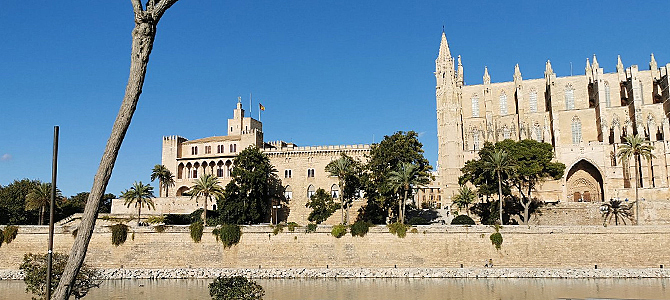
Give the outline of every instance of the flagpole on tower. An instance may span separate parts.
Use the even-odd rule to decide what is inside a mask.
[[[250,104],[249,108],[250,112],[249,112],[251,116],[253,106],[252,103],[252,94],[250,91]]]

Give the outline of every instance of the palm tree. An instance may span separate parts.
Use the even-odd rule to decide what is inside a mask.
[[[619,218],[624,225],[626,224],[625,219],[632,220],[633,216],[631,211],[633,203],[626,205],[627,204],[622,205],[622,201],[617,199],[611,199],[608,203],[604,203],[600,210],[604,212],[604,226],[614,218],[615,222],[615,226],[619,224]]]
[[[639,224],[638,184],[639,182],[639,161],[641,156],[648,161],[655,157],[652,153],[654,147],[639,134],[634,136],[626,136],[623,144],[619,148],[617,155],[622,163],[628,161],[632,156],[634,161],[635,175],[635,218],[636,224]]]
[[[38,225],[44,225],[44,218],[46,207],[50,206],[51,192],[51,183],[39,183],[30,193],[26,195],[25,210],[32,210],[39,209],[39,221]],[[62,197],[61,191],[57,189],[56,192],[56,199],[61,199]]]
[[[141,208],[146,205],[150,209],[155,209],[155,206],[153,202],[152,198],[154,198],[153,191],[153,187],[148,184],[144,185],[141,181],[139,182],[134,182],[131,188],[122,192],[121,197],[125,200],[124,204],[129,207],[134,203],[138,210],[138,226],[140,226]]]
[[[349,157],[343,156],[329,163],[325,168],[326,171],[330,173],[330,175],[338,177],[339,186],[340,192],[339,196],[341,204],[342,224],[346,224],[344,214],[345,207],[348,211],[348,205],[345,205],[346,196],[345,191],[345,181],[346,177],[352,174],[354,170],[354,165],[353,160]],[[347,219],[349,215],[347,210]]]
[[[219,185],[218,178],[210,174],[205,174],[196,181],[194,186],[190,189],[191,199],[196,198],[196,204],[198,197],[203,196],[204,198],[203,225],[207,226],[206,220],[207,212],[207,205],[212,196],[222,197],[224,192],[224,188]]]
[[[475,200],[477,196],[474,191],[467,186],[461,184],[458,194],[455,195],[453,199],[452,206],[455,205],[457,206],[459,210],[465,208],[467,214],[469,215],[469,205]]]
[[[404,225],[404,208],[410,189],[419,184],[427,179],[427,175],[420,170],[418,165],[411,163],[403,162],[398,167],[398,171],[391,171],[389,174],[388,181],[390,188],[398,193],[403,192],[403,197],[399,205],[399,222]]]
[[[163,187],[165,191],[163,195],[164,197],[168,197],[168,186],[175,186],[174,176],[170,170],[164,165],[160,165],[156,164],[152,170],[151,179],[152,182],[157,179],[159,180],[159,185]]]
[[[499,205],[499,216],[500,224],[504,223],[503,222],[502,209],[503,202],[502,201],[502,175],[506,174],[513,169],[511,162],[508,158],[508,155],[506,151],[501,149],[496,149],[493,154],[488,154],[483,157],[484,161],[484,165],[486,169],[490,171],[495,172],[497,177],[498,183]]]

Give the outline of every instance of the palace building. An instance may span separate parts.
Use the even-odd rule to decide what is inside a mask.
[[[147,214],[177,213],[188,214],[202,207],[202,200],[198,204],[185,194],[203,174],[211,174],[217,177],[221,186],[225,187],[230,181],[235,158],[239,152],[250,146],[258,147],[269,157],[271,164],[275,167],[285,189],[284,195],[289,200],[288,207],[273,211],[273,222],[281,221],[296,222],[300,224],[308,223],[307,218],[311,210],[305,206],[309,197],[321,188],[331,193],[337,201],[339,194],[338,179],[325,171],[326,165],[333,160],[338,159],[343,153],[363,162],[370,150],[370,145],[307,146],[301,147],[283,141],[263,142],[263,127],[260,121],[246,115],[239,98],[232,118],[227,121],[227,135],[190,140],[179,136],[164,136],[162,146],[162,162],[175,176],[175,186],[170,188],[168,195],[164,195],[164,190],[160,189],[160,197],[154,200],[156,209],[147,211]],[[116,199],[117,203],[113,204],[113,214],[133,214],[134,208],[123,207],[121,199]],[[362,199],[355,199],[349,213],[355,213],[363,203]],[[338,211],[326,223],[339,223],[340,215]],[[207,204],[209,209],[215,209],[216,201]]]
[[[668,116],[670,105],[668,92],[670,64],[659,66],[652,53],[648,69],[641,70],[636,64],[625,68],[619,56],[615,73],[604,73],[595,55],[591,60],[587,59],[584,75],[558,77],[552,69],[551,63],[547,60],[543,79],[524,79],[518,64],[514,67],[511,81],[493,83],[487,69],[483,69],[483,84],[466,85],[463,79],[464,69],[460,56],[453,58],[444,32],[435,64],[438,140],[438,184],[444,191],[444,198],[451,198],[458,190],[458,179],[465,162],[476,158],[478,150],[487,142],[495,142],[507,139],[517,140],[530,139],[550,143],[553,147],[556,160],[566,164],[565,175],[559,180],[549,181],[537,187],[537,196],[544,201],[597,202],[612,198],[634,198],[634,161],[620,162],[614,157],[625,136],[641,134],[653,145],[655,158],[648,161],[643,159],[639,163],[640,181],[640,197],[653,201],[668,200],[670,146],[666,140],[670,135]]]

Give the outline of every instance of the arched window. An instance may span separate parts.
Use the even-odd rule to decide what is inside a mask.
[[[312,177],[311,178],[315,177],[315,170],[311,168],[307,170],[307,176],[308,178]]]
[[[178,167],[177,178],[178,179],[182,179],[183,177],[184,168],[184,164],[182,163],[180,163]]]
[[[642,102],[644,102],[644,92],[643,85],[642,81],[639,81],[640,90],[641,98]]]
[[[224,165],[222,161],[219,161],[217,165],[217,177],[224,177],[224,169],[223,167]]]
[[[333,184],[331,187],[331,196],[335,199],[337,199],[338,198],[340,193],[339,186],[337,184]]]
[[[543,140],[543,134],[542,129],[539,124],[535,124],[533,130],[534,128],[534,139],[539,142],[542,142]]]
[[[292,189],[288,184],[285,188],[284,193],[285,198],[288,200],[292,199]]]
[[[474,150],[477,151],[480,149],[480,141],[479,132],[475,130],[474,132],[473,130],[473,142]]]
[[[530,112],[533,113],[537,112],[538,111],[537,102],[537,90],[536,92],[534,89],[530,91],[529,97],[529,104]]]
[[[504,91],[503,91],[500,96],[499,98],[500,112],[501,115],[507,115],[508,112],[507,107],[507,97]]]
[[[472,99],[471,97],[472,107],[472,117],[479,117],[479,100],[477,95],[473,95]]]
[[[200,166],[200,164],[199,163],[195,163],[193,166],[192,173],[192,178],[198,178],[198,169]]]
[[[509,136],[511,136],[509,128],[506,125],[503,129],[503,139],[508,139],[512,138]]]
[[[575,145],[579,144],[582,140],[581,123],[581,122],[578,117],[574,117],[572,121],[571,130],[572,128],[572,143]]]
[[[292,178],[292,170],[290,169],[286,169],[285,172],[285,178]]]
[[[608,81],[605,81],[604,86],[605,89],[606,107],[611,107],[611,102],[610,98],[611,92],[610,86]]]
[[[307,191],[307,195],[308,199],[312,197],[315,193],[315,189],[313,185],[309,185]]]
[[[573,87],[569,84],[565,87],[565,96],[566,110],[571,110],[575,109],[574,95],[574,91]]]

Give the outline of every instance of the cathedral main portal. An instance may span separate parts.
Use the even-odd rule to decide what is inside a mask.
[[[586,160],[581,160],[569,170],[567,177],[567,193],[568,201],[581,202],[599,202],[603,201],[603,182],[601,174],[595,166]]]

